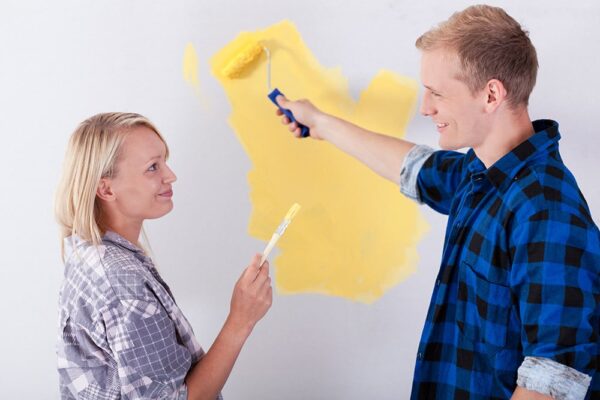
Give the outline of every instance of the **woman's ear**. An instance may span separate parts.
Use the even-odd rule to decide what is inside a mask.
[[[507,92],[502,82],[496,79],[492,79],[486,84],[485,91],[487,96],[487,100],[485,108],[487,112],[493,112],[504,102],[506,98]]]
[[[109,178],[102,178],[99,183],[96,193],[98,197],[102,200],[107,201],[112,201],[115,199],[115,195],[113,191],[112,192],[111,181]]]

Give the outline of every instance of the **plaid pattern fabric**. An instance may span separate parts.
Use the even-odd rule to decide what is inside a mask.
[[[187,390],[184,379],[190,368],[203,356],[204,352],[196,340],[190,325],[176,304],[169,288],[159,275],[152,262],[142,250],[115,233],[107,232],[103,239],[103,245],[96,247],[76,237],[65,238],[67,259],[65,266],[65,278],[61,287],[59,299],[59,332],[57,349],[60,392],[62,399],[187,399]]]
[[[587,399],[600,399],[599,347],[600,303],[600,234],[573,176],[562,162],[558,149],[559,132],[557,122],[542,120],[532,123],[536,133],[487,169],[471,149],[465,154],[449,151],[434,151],[418,172],[417,187],[420,200],[440,212],[449,216],[441,264],[418,351],[411,399],[508,399],[516,388],[517,372],[525,357],[538,357],[552,360],[593,377]]]

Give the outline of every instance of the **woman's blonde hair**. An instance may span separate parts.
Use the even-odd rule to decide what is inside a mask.
[[[70,138],[64,161],[62,175],[56,194],[55,207],[55,215],[61,229],[61,253],[64,260],[64,238],[75,235],[95,245],[100,245],[105,230],[102,225],[101,214],[102,210],[96,195],[98,186],[102,178],[113,177],[117,175],[116,165],[124,139],[133,127],[146,127],[154,131],[165,145],[167,158],[169,154],[168,146],[156,127],[144,116],[134,113],[126,113],[112,112],[97,114],[87,119],[80,124]]]
[[[484,5],[475,5],[453,14],[450,18],[422,35],[416,40],[416,47],[421,50],[429,50],[444,49],[456,51],[462,67],[462,73],[457,78],[465,83],[473,93],[483,89],[489,80],[496,79],[502,82],[507,91],[507,99],[513,109],[520,105],[527,105],[531,91],[535,85],[538,66],[536,51],[525,29],[501,8]]]

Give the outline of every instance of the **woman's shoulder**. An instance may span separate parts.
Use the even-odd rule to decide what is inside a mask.
[[[73,294],[84,293],[92,299],[96,299],[105,304],[117,302],[124,298],[145,298],[149,295],[147,287],[147,282],[149,278],[148,271],[144,264],[143,255],[105,239],[99,246],[78,238],[74,238],[71,245],[72,249],[65,263],[65,286],[70,288]]]
[[[143,272],[145,268],[142,261],[129,251],[113,244],[104,242],[98,246],[76,237],[69,237],[66,249],[65,272],[59,295],[59,320],[61,335],[64,329],[69,329],[73,330],[82,329],[97,338],[102,338],[105,334],[107,315],[113,317],[118,314],[134,300],[153,301],[153,294],[149,288],[147,275]]]
[[[120,297],[124,296],[128,298],[143,298],[148,296],[148,284],[154,280],[148,267],[146,264],[151,263],[150,258],[146,256],[145,251],[133,244],[121,236],[113,232],[107,232],[103,238],[103,243],[105,247],[105,251],[103,260],[105,272],[108,280],[118,296]]]

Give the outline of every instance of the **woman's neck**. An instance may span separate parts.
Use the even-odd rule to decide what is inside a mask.
[[[102,223],[102,230],[115,232],[136,246],[140,247],[139,242],[138,242],[142,227],[142,221],[126,221],[122,218],[111,218],[105,214]]]

